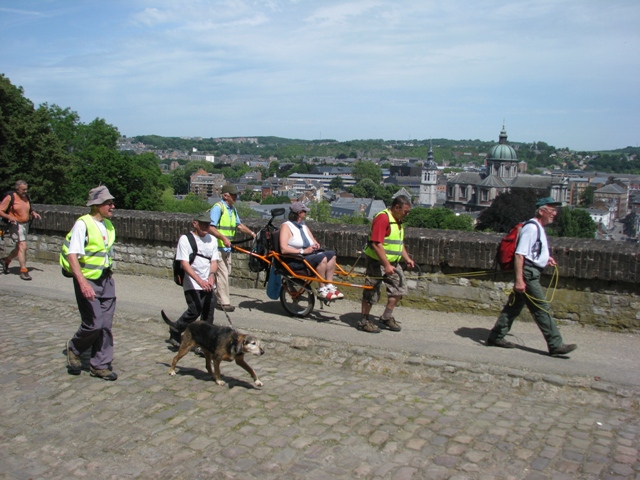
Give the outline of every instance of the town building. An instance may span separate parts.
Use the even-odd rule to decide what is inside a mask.
[[[499,136],[499,143],[492,147],[486,157],[485,168],[480,171],[468,171],[459,173],[447,182],[447,189],[445,207],[458,211],[472,212],[484,210],[489,207],[498,194],[509,191],[513,188],[530,188],[538,190],[541,195],[550,196],[562,204],[567,204],[569,199],[569,189],[567,176],[535,175],[521,174],[522,166],[517,157],[516,150],[508,144],[506,131],[504,125]]]

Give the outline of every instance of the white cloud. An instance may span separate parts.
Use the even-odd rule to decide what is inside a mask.
[[[406,138],[410,132],[417,137],[496,138],[504,117],[521,131],[508,131],[513,139],[537,138],[552,143],[570,145],[573,137],[584,143],[606,142],[611,146],[636,142],[640,35],[636,26],[640,17],[640,5],[634,0],[619,0],[605,5],[599,0],[481,0],[472,3],[455,0],[325,0],[321,2],[278,0],[115,0],[107,6],[84,0],[76,2],[24,0],[21,5],[27,14],[5,7],[9,0],[0,0],[0,61],[12,82],[24,86],[30,98],[71,107],[89,120],[100,115],[129,135],[152,132],[169,135],[277,135],[315,138],[320,130],[335,138]]]

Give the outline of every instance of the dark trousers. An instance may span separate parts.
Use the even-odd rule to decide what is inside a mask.
[[[115,285],[113,278],[108,275],[98,280],[88,280],[96,295],[94,300],[90,301],[82,294],[78,282],[74,279],[74,289],[79,311],[81,316],[82,323],[70,342],[70,348],[75,354],[80,355],[86,350],[91,349],[91,356],[90,365],[95,369],[107,369],[113,361],[114,345],[112,331],[113,318],[116,306]]]
[[[213,291],[196,290],[191,289],[183,291],[184,293],[188,308],[177,321],[176,325],[180,333],[184,332],[188,325],[199,318],[203,321],[212,324],[214,320],[214,311],[216,303],[216,297]]]
[[[550,351],[559,347],[564,343],[556,325],[549,312],[550,307],[546,300],[540,283],[541,271],[534,267],[525,265],[523,269],[523,274],[526,286],[525,292],[528,296],[523,293],[518,293],[514,291],[510,296],[489,336],[489,340],[493,341],[502,339],[510,330],[513,322],[526,305],[543,335]],[[533,298],[535,302],[530,299],[529,297]]]

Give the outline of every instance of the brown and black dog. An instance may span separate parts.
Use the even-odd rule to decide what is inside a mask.
[[[220,375],[220,361],[234,361],[250,374],[256,386],[263,386],[253,368],[244,361],[244,354],[251,354],[260,355],[264,354],[264,350],[259,340],[254,336],[240,333],[229,327],[224,327],[200,321],[196,321],[188,325],[182,336],[179,350],[173,360],[169,371],[170,375],[175,375],[175,368],[178,361],[183,357],[188,354],[191,349],[197,346],[202,348],[206,361],[206,369],[218,385],[224,385]],[[172,326],[176,326],[170,320],[163,315],[164,320]],[[211,365],[213,359],[213,371]]]

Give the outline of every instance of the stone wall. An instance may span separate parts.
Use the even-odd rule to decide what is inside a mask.
[[[408,229],[406,236],[407,249],[422,269],[422,275],[408,274],[410,293],[403,301],[404,305],[432,310],[463,312],[497,316],[512,287],[512,274],[493,273],[493,259],[501,235],[484,233],[417,229]],[[553,316],[559,320],[615,329],[640,331],[640,285],[639,246],[631,243],[576,239],[550,238],[552,253],[558,262],[557,288],[547,290],[552,297]],[[190,216],[185,214],[116,210],[113,221],[117,232],[115,256],[119,273],[170,277],[176,241],[190,226]],[[62,206],[36,205],[36,210],[43,215],[42,221],[34,221],[29,239],[29,257],[43,262],[57,262],[61,242],[77,217],[87,212],[87,208]],[[321,244],[338,252],[339,262],[347,271],[355,263],[358,271],[363,262],[356,260],[366,241],[368,230],[366,226],[313,223],[312,230]],[[232,284],[242,288],[253,288],[257,276],[247,269],[247,255],[235,254],[233,262]],[[547,268],[542,285],[555,285],[554,269]],[[356,288],[343,288],[344,293],[355,300],[362,292]],[[257,231],[265,222],[252,220],[244,223]]]

